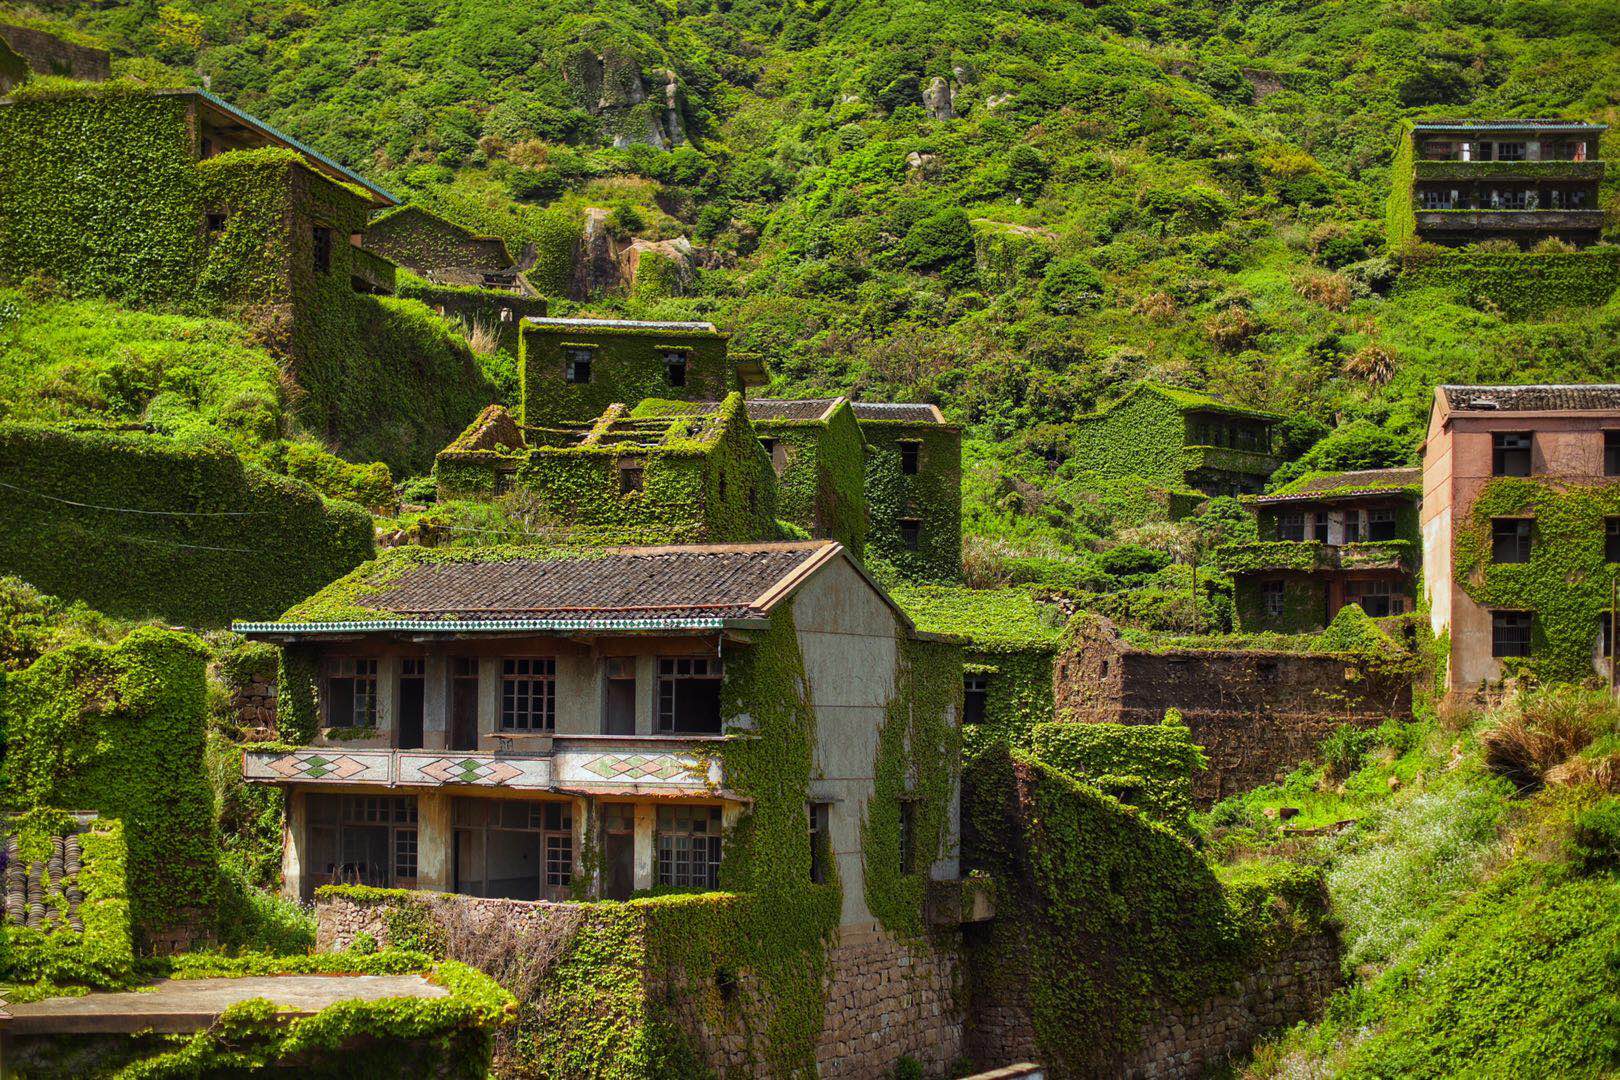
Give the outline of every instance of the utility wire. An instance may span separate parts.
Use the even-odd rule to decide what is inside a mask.
[[[26,488],[0,481],[0,487],[12,490],[41,499],[61,504],[82,508],[147,516],[190,517],[259,516],[266,512],[260,511],[170,511],[148,510],[109,506],[75,501],[48,495]]]

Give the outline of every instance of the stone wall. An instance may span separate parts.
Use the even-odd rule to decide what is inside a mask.
[[[31,28],[0,23],[0,37],[25,61],[32,72],[43,75],[58,75],[85,81],[107,81],[110,77],[110,59],[107,50],[74,44],[52,34]]]
[[[954,943],[906,942],[874,925],[842,927],[828,947],[825,1021],[816,1053],[818,1075],[826,1080],[890,1075],[904,1056],[920,1062],[928,1076],[944,1077],[965,1054],[962,976]],[[440,926],[448,926],[447,955],[477,965],[482,958],[468,951],[493,936],[479,929],[500,927],[500,937],[530,952],[560,955],[594,905],[486,899],[424,892],[419,894]],[[721,1022],[706,1005],[711,988],[683,985],[684,972],[644,971],[646,1000],[668,1002],[712,1070],[721,1075],[756,1074],[760,1064],[751,1057],[749,1033],[759,1026],[746,1007],[727,1009]],[[366,933],[382,946],[390,945],[388,904],[322,895],[316,902],[317,948],[321,951],[342,950]],[[737,973],[737,1002],[753,1000],[757,986],[746,971]]]
[[[1272,651],[1202,650],[1140,651],[1124,643],[1111,623],[1101,619],[1076,622],[1054,668],[1054,696],[1058,718],[1083,722],[1159,724],[1169,708],[1177,709],[1208,756],[1209,768],[1195,778],[1194,797],[1202,807],[1277,779],[1314,754],[1321,741],[1344,723],[1373,728],[1389,717],[1410,717],[1412,705],[1411,675],[1397,668],[1385,669],[1361,657]]]
[[[1121,1063],[1117,1076],[1130,1080],[1161,1080],[1204,1075],[1207,1069],[1230,1057],[1247,1053],[1262,1034],[1318,1015],[1329,997],[1340,984],[1338,941],[1326,934],[1304,939],[1290,951],[1235,981],[1225,994],[1192,1005],[1167,1008],[1157,1023],[1142,1031],[1142,1048],[1136,1056]]]
[[[232,688],[229,703],[230,714],[239,725],[247,739],[268,739],[274,736],[277,716],[277,686],[275,672],[265,674],[254,674],[241,684]]]

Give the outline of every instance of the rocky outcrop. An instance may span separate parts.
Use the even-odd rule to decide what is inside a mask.
[[[689,294],[695,280],[695,268],[707,264],[708,253],[696,248],[684,236],[665,240],[633,239],[625,243],[613,235],[607,209],[592,207],[585,210],[585,221],[575,259],[573,294],[576,299],[584,299],[601,292],[625,290],[651,296],[676,296]]]
[[[943,77],[936,75],[922,92],[923,105],[932,117],[939,120],[953,119],[957,115],[954,106],[955,91],[951,84]]]
[[[687,143],[687,136],[680,107],[680,86],[676,72],[660,68],[644,74],[637,58],[611,49],[600,53],[583,45],[564,67],[564,78],[582,105],[602,121],[603,132],[616,148],[645,143],[665,150]]]

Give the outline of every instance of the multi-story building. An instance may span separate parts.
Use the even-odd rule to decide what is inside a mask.
[[[1620,385],[1569,385],[1561,386],[1437,386],[1425,444],[1421,517],[1425,593],[1434,631],[1449,640],[1448,688],[1469,693],[1523,668],[1545,679],[1574,680],[1607,673],[1613,638],[1609,617],[1620,560]]]
[[[810,542],[437,556],[420,548],[394,550],[270,623],[238,624],[241,633],[283,646],[279,734],[301,746],[245,753],[245,777],[288,792],[283,889],[306,900],[319,883],[348,882],[522,899],[621,898],[654,887],[715,889],[734,826],[752,804],[780,795],[757,784],[804,785],[803,837],[814,881],[842,884],[843,923],[867,922],[862,823],[883,812],[874,799],[899,799],[903,872],[938,878],[957,877],[954,785],[878,792],[874,776],[901,776],[873,759],[885,753],[879,733],[942,701],[941,723],[955,731],[961,675],[960,647],[921,633],[837,542]],[[940,826],[936,843],[917,830],[925,820]]]
[[[1393,199],[1409,198],[1413,233],[1422,240],[1450,246],[1490,239],[1510,239],[1525,247],[1552,236],[1583,247],[1598,241],[1604,220],[1597,198],[1605,172],[1598,145],[1606,125],[1556,120],[1420,122],[1402,129],[1393,172]]]
[[[1355,603],[1374,618],[1402,614],[1415,609],[1414,581],[1419,551],[1418,517],[1421,471],[1417,467],[1308,474],[1266,495],[1247,497],[1242,501],[1257,515],[1258,541],[1224,547],[1218,556],[1234,580],[1237,620],[1243,630],[1306,631],[1323,629],[1346,604]]]
[[[1106,476],[1143,478],[1177,489],[1191,488],[1209,495],[1241,495],[1261,492],[1269,475],[1283,462],[1273,450],[1273,426],[1283,418],[1273,413],[1233,405],[1206,393],[1144,381],[1098,412],[1076,417],[1069,456],[1084,468]]]

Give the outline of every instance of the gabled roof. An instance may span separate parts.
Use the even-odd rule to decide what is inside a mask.
[[[362,188],[373,197],[373,201],[382,206],[395,206],[398,200],[386,190],[362,177],[347,167],[298,140],[287,135],[265,122],[243,111],[207,90],[194,88],[180,91],[154,91],[158,93],[181,93],[196,95],[201,101],[262,136],[291,148],[312,161],[316,168],[342,183],[354,184]]]
[[[398,630],[423,632],[536,631],[710,630],[760,625],[774,607],[823,566],[847,554],[837,541],[814,541],[581,549],[391,549],[287,612],[274,623],[235,623],[236,632],[263,637]],[[910,620],[878,586],[871,584],[909,630]]]
[[[1272,421],[1284,419],[1280,414],[1231,404],[1216,396],[1208,393],[1151,381],[1145,380],[1135,384],[1124,395],[1093,413],[1077,416],[1075,420],[1089,420],[1104,417],[1139,394],[1152,394],[1170,403],[1183,413],[1194,412],[1215,412],[1233,416]]]
[[[827,421],[844,398],[839,397],[824,399],[750,399],[745,403],[750,421],[796,420]]]
[[[1460,132],[1527,131],[1570,132],[1607,131],[1607,124],[1543,118],[1520,119],[1479,120],[1475,119],[1443,120],[1429,120],[1417,122],[1412,125],[1414,131],[1424,133]]]
[[[1417,497],[1421,495],[1422,471],[1418,466],[1382,469],[1308,473],[1266,495],[1244,498],[1244,502],[1256,505],[1263,505],[1293,502],[1318,502],[1380,494],[1399,494]]]
[[[851,408],[859,421],[886,421],[919,424],[946,424],[945,418],[936,405],[921,403],[888,403],[851,401]]]
[[[1438,395],[1450,412],[1575,411],[1620,411],[1620,384],[1554,384],[1549,385],[1498,386],[1444,385],[1437,388]]]

